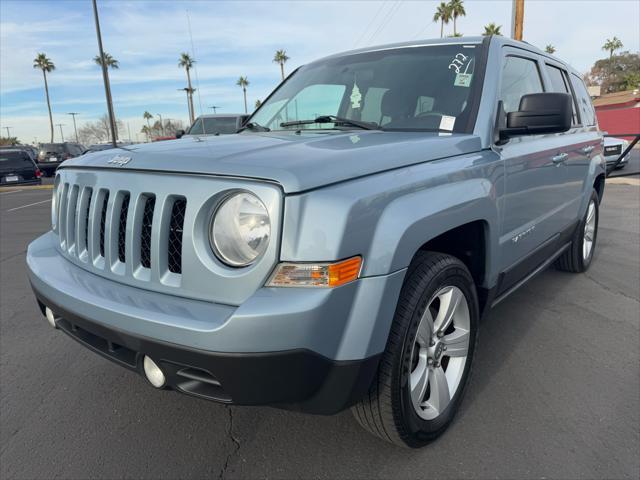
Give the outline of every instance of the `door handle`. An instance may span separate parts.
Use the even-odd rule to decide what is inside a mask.
[[[551,158],[552,162],[557,165],[561,164],[568,156],[568,154],[566,153],[561,153],[557,155],[556,155]]]
[[[595,148],[592,144],[591,146],[587,146],[582,149],[582,152],[586,154],[587,154],[591,153],[594,149]]]

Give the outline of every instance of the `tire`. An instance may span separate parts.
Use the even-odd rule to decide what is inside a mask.
[[[366,396],[352,408],[353,415],[363,428],[382,439],[404,447],[418,448],[435,439],[447,429],[460,405],[470,372],[478,336],[479,310],[474,281],[467,267],[455,257],[435,252],[419,252],[409,267],[398,303],[386,346],[375,378]],[[454,304],[458,306],[449,308],[451,321],[448,327],[442,328],[446,309]],[[447,388],[443,388],[443,378]]]
[[[580,222],[573,236],[570,247],[556,260],[555,265],[558,270],[575,273],[581,273],[586,271],[592,262],[596,245],[599,220],[599,198],[597,193],[594,188],[591,194],[585,215]],[[589,248],[585,247],[589,237],[591,238],[591,245]],[[593,211],[593,217],[590,216]]]

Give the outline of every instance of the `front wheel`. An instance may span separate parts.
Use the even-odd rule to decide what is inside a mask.
[[[419,447],[434,439],[444,432],[451,422],[461,402],[464,389],[468,379],[476,344],[479,319],[478,301],[473,280],[466,266],[455,257],[433,252],[420,252],[409,267],[387,343],[377,374],[368,394],[352,410],[358,422],[371,433],[383,439],[402,446]]]

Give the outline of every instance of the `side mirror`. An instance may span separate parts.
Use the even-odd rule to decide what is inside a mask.
[[[518,112],[511,112],[507,114],[506,127],[499,129],[499,135],[501,142],[514,136],[565,132],[571,128],[572,116],[572,96],[565,93],[538,93],[525,95],[521,98]]]
[[[175,135],[176,137],[176,139],[180,139],[185,134],[185,130],[181,129],[182,130],[177,130]]]

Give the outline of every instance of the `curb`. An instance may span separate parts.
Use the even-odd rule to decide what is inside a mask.
[[[51,190],[53,187],[52,183],[51,185],[43,185],[21,186],[17,185],[13,187],[4,187],[0,189],[0,192],[8,192],[20,190],[20,191],[39,190]]]

